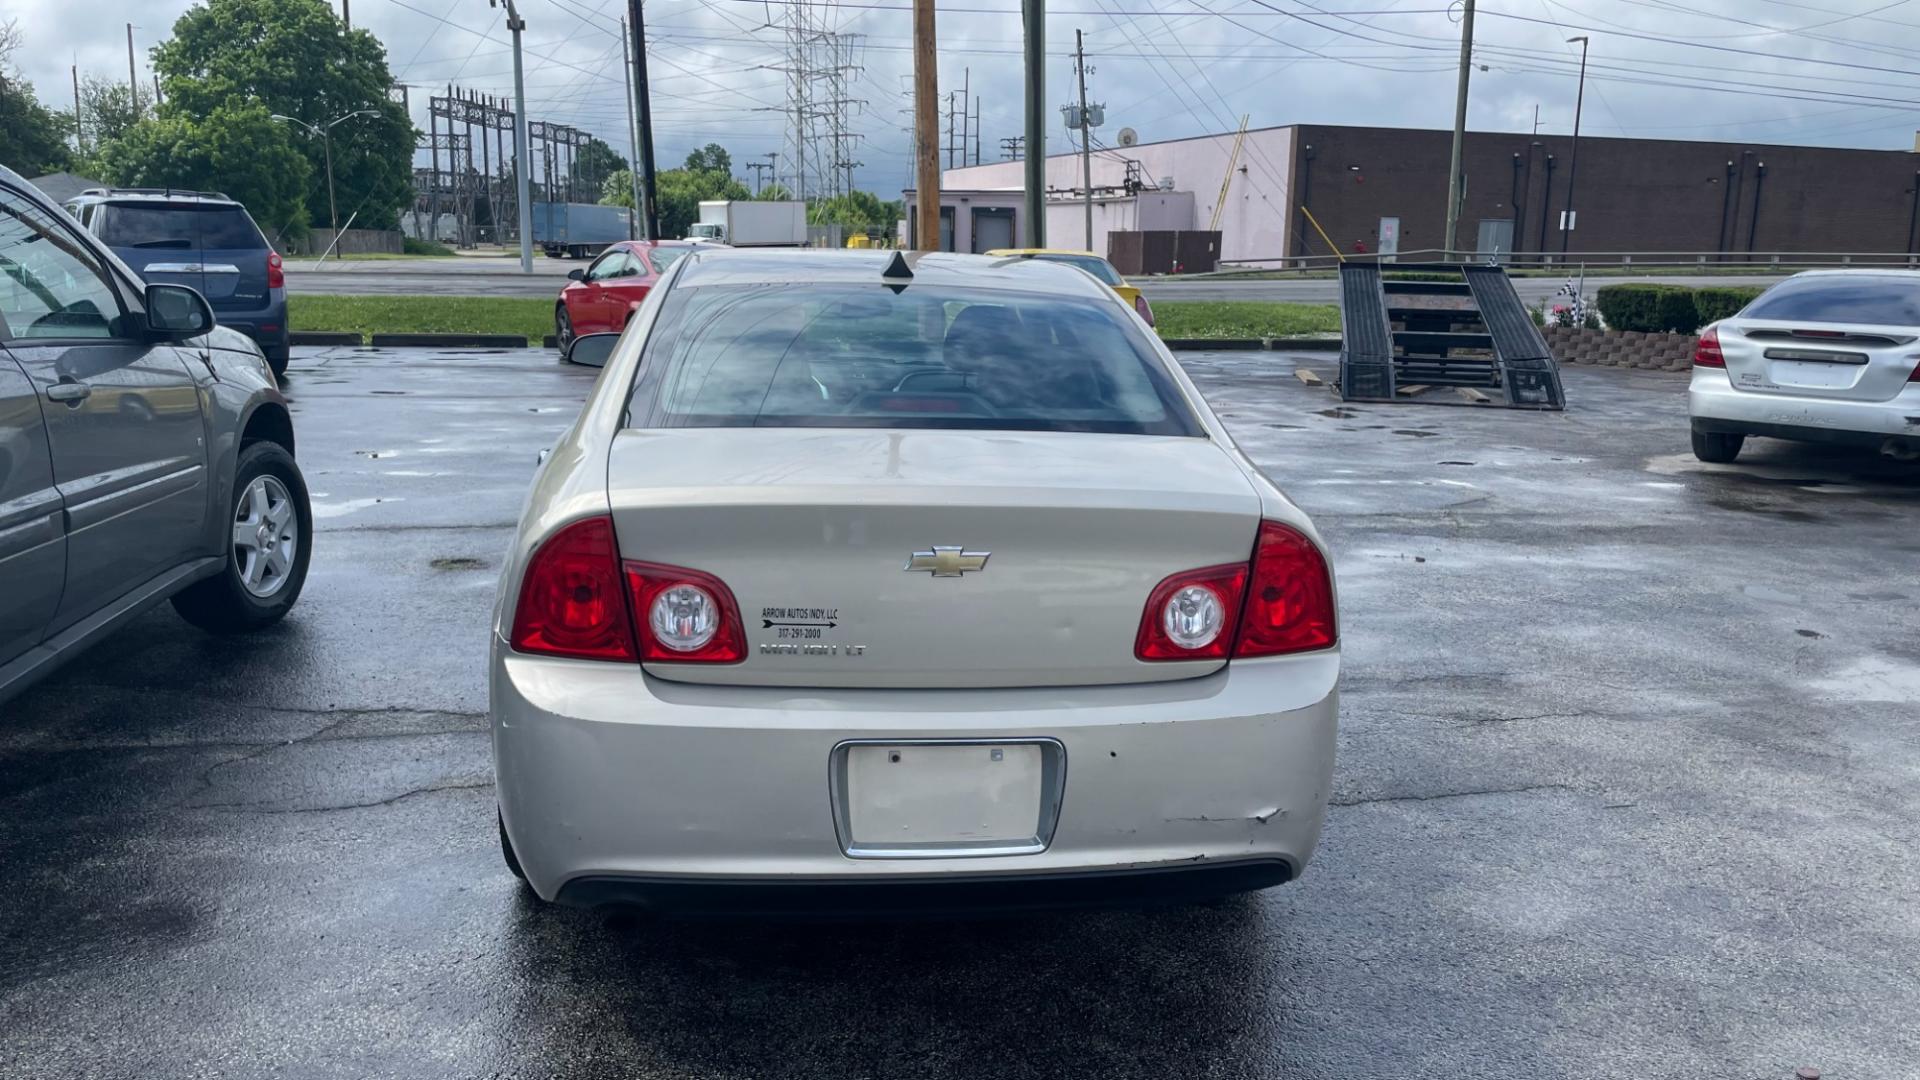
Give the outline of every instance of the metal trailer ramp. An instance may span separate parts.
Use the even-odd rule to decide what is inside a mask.
[[[1387,264],[1347,262],[1341,266],[1342,343],[1339,390],[1344,401],[1420,401],[1418,388],[1463,388],[1455,403],[1475,398],[1516,408],[1559,410],[1566,404],[1556,361],[1501,267],[1465,264]],[[1383,272],[1418,272],[1425,280],[1384,279]]]

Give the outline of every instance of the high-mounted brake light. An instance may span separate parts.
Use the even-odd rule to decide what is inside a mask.
[[[1692,360],[1694,366],[1725,368],[1725,361],[1716,328],[1710,326],[1699,337]]]
[[[270,250],[267,259],[267,283],[270,289],[275,288],[284,288],[285,283],[284,270],[284,263],[282,257],[278,252]]]
[[[574,522],[553,535],[533,554],[524,573],[509,640],[515,651],[583,659],[634,661],[636,653],[611,518],[597,517]]]

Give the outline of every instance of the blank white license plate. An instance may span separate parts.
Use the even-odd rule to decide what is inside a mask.
[[[870,850],[937,845],[965,847],[1014,847],[1033,843],[1040,827],[1044,763],[1041,745],[1025,744],[942,745],[938,744],[859,745],[846,747],[846,806],[851,848]]]
[[[1864,370],[1861,365],[1837,363],[1773,360],[1769,372],[1772,381],[1779,385],[1812,388],[1842,388],[1852,386]]]

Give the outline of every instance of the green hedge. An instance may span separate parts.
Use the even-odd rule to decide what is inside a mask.
[[[1597,305],[1609,329],[1639,331],[1693,333],[1703,326],[1735,314],[1761,293],[1761,287],[1707,287],[1695,288],[1669,284],[1633,283],[1604,286],[1598,291]]]
[[[1597,293],[1597,306],[1608,327],[1620,330],[1690,332],[1700,326],[1691,288],[1675,285],[1636,283],[1604,286]]]
[[[1704,326],[1736,314],[1760,294],[1764,289],[1756,286],[1736,287],[1702,287],[1694,290],[1694,301],[1699,321],[1697,326]]]

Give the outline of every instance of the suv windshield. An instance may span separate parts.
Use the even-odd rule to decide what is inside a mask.
[[[649,342],[629,414],[635,426],[905,427],[1077,431],[1156,435],[1198,435],[1202,430],[1173,381],[1137,327],[1112,303],[1021,292],[915,285],[897,292],[883,285],[701,286],[671,290]]]
[[[1920,279],[1843,275],[1792,278],[1773,287],[1741,313],[1743,317],[1785,321],[1863,324],[1885,326],[1920,327]]]
[[[202,249],[253,249],[266,247],[265,239],[242,207],[232,204],[174,204],[143,202],[108,203],[101,223],[100,236],[109,246]]]

